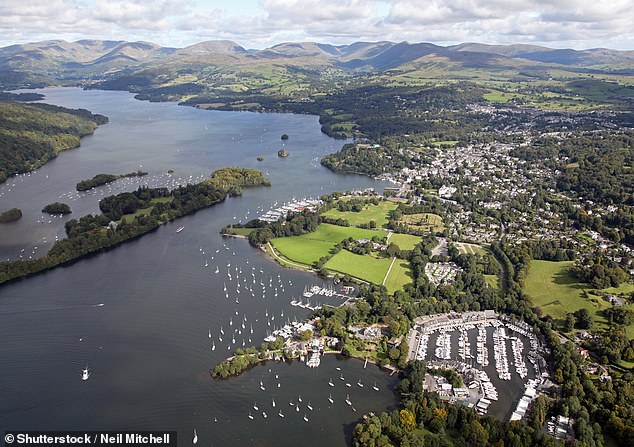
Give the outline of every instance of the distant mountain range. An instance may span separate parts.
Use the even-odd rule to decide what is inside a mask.
[[[287,75],[295,70],[320,70],[328,69],[344,73],[378,73],[392,71],[425,71],[435,75],[463,70],[475,69],[493,76],[501,70],[511,70],[504,76],[553,69],[606,73],[634,74],[634,51],[621,51],[606,49],[590,49],[586,50],[556,49],[531,45],[492,45],[469,43],[444,47],[429,43],[359,42],[348,45],[331,45],[309,42],[292,42],[279,44],[263,50],[248,50],[231,41],[206,41],[183,48],[169,48],[146,42],[83,40],[72,42],[54,40],[0,47],[0,82],[6,86],[30,83],[77,82],[95,79],[109,79],[136,74],[157,76],[172,80],[180,78],[189,82],[226,82],[243,74],[251,76],[259,74],[266,78],[272,71]]]

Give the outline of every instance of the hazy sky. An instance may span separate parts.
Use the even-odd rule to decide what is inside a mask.
[[[381,40],[437,43],[443,45],[464,42],[478,42],[496,44],[523,43],[540,44],[553,47],[634,49],[634,0],[315,0],[0,0],[0,46],[50,39],[76,40],[80,39],[145,40],[168,46],[180,47],[205,40],[225,39],[232,40],[247,48],[264,48],[284,41],[315,41],[334,44]]]

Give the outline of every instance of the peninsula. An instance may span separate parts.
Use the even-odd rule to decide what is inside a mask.
[[[0,102],[0,157],[0,183],[4,182],[9,177],[36,169],[58,155],[62,151],[78,147],[81,137],[92,134],[99,125],[107,123],[109,119],[102,115],[95,114],[83,109],[71,109],[45,104],[24,104],[9,102]]]
[[[96,215],[87,215],[78,220],[72,219],[65,224],[67,238],[56,242],[45,256],[32,260],[22,260],[0,263],[0,284],[15,279],[24,277],[74,261],[86,255],[110,248],[154,230],[160,225],[223,201],[229,196],[239,196],[245,187],[270,185],[270,181],[260,172],[252,169],[227,167],[214,171],[210,178],[193,185],[189,184],[172,190],[165,188],[141,188],[133,192],[127,192],[104,198],[98,203],[102,214]]]

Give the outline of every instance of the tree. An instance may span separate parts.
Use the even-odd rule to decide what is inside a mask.
[[[591,313],[585,308],[581,308],[574,313],[575,321],[576,319],[575,325],[577,328],[584,329],[590,329],[593,324],[593,318]]]
[[[575,321],[576,320],[575,315],[571,313],[567,313],[564,322],[563,327],[563,331],[565,332],[569,332],[573,330],[574,329]]]
[[[398,245],[392,242],[388,246],[386,252],[390,257],[396,257],[400,255],[400,249]]]
[[[401,425],[405,430],[410,431],[414,430],[416,427],[416,419],[414,413],[406,409],[401,409],[399,415],[400,413],[400,419]]]

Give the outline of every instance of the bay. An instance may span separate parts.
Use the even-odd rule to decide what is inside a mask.
[[[227,223],[244,221],[289,200],[320,196],[325,192],[383,186],[363,176],[333,174],[318,163],[323,155],[338,150],[342,143],[321,134],[317,117],[280,114],[203,111],[167,103],[137,102],[129,93],[50,88],[41,90],[47,102],[68,107],[81,107],[108,116],[111,121],[83,140],[80,148],[67,151],[35,172],[10,179],[0,187],[0,208],[21,207],[24,215],[20,221],[0,227],[0,259],[41,256],[62,233],[65,220],[98,211],[98,200],[103,196],[144,186],[171,186],[196,181],[225,166],[251,167],[267,172],[273,186],[248,190],[243,195],[166,225],[134,241],[68,265],[0,288],[0,429],[97,430],[178,430],[179,445],[190,445],[194,428],[203,445],[324,445],[345,445],[360,414],[388,408],[396,403],[392,390],[397,380],[369,364],[325,356],[320,367],[312,370],[299,362],[261,364],[237,378],[221,382],[209,378],[209,369],[240,345],[260,344],[267,332],[292,318],[305,319],[307,311],[289,304],[293,297],[299,297],[307,284],[326,284],[310,274],[281,268],[243,240],[220,237],[219,230]],[[102,172],[119,174],[141,169],[150,173],[146,177],[127,179],[84,193],[73,191],[76,182]],[[74,212],[68,217],[51,217],[40,212],[43,206],[54,201],[68,202]],[[91,372],[89,380],[81,381],[81,370],[87,366]],[[297,403],[301,393],[303,410],[296,412],[289,402]],[[276,156],[282,146],[291,154],[285,159]],[[336,378],[343,372],[351,387]],[[357,412],[344,402],[347,393]],[[286,143],[279,140],[283,132],[290,136]],[[371,389],[375,381],[381,392]],[[327,385],[332,376],[336,387]]]

